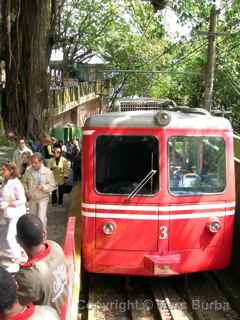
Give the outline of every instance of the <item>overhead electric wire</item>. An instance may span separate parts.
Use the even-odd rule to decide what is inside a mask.
[[[103,70],[103,72],[107,72],[126,73],[147,74],[174,74],[178,75],[193,74],[200,74],[200,72],[194,72],[171,70],[150,70],[128,69],[118,69],[114,68],[112,69],[107,69]],[[202,44],[193,49],[185,55],[179,58],[173,58],[173,60],[178,60],[173,63],[172,62],[172,67],[177,66],[183,62],[187,60],[187,64],[189,60],[190,61],[192,56],[198,52],[200,52],[204,46],[206,46],[208,41],[206,39]],[[179,45],[179,42],[172,44],[167,48],[164,51],[160,56],[156,57],[152,61],[159,59],[170,51],[175,47]],[[152,17],[150,17],[145,25],[146,26],[145,30],[142,30],[145,35],[150,24],[151,18]],[[227,40],[225,36],[218,44],[217,42],[217,47],[221,43]],[[236,47],[240,44],[240,43],[236,43],[238,44],[229,49],[231,50]],[[226,5],[221,9],[221,10],[225,10]],[[193,39],[191,39],[190,42],[193,42]]]
[[[226,38],[222,39],[218,42],[216,46],[217,48],[218,49],[219,49],[219,45],[227,39],[224,39]],[[230,48],[228,51],[229,51],[240,45],[240,43],[239,41],[235,47],[235,45]],[[187,59],[189,60],[185,61],[185,65],[186,63],[188,66],[188,62],[189,62],[193,61],[191,59]],[[235,44],[235,42],[233,43]]]
[[[231,121],[232,123],[232,125],[234,129],[234,131],[239,132],[236,134],[240,135],[239,131],[240,123],[240,119],[236,119],[238,118],[235,116],[233,116]],[[240,91],[238,91],[238,90],[232,83],[228,77],[226,75],[226,78],[229,82],[230,88],[231,86],[233,90],[238,97],[240,96]],[[230,109],[232,113],[233,111],[235,115],[236,111],[238,113],[236,109],[239,106],[234,105],[232,106],[231,104]],[[235,108],[235,112],[234,110]]]
[[[230,81],[230,83],[239,96],[240,96],[240,88],[236,83],[235,81],[227,71],[223,70],[221,71],[225,74],[226,78]]]
[[[199,50],[197,49],[201,49],[201,47],[203,47],[206,43],[207,45],[207,39],[206,42],[201,45],[195,49],[189,52],[188,55],[187,55],[179,60],[178,62],[177,60],[177,64],[178,64],[183,61],[187,58],[189,57],[187,56],[193,56],[191,55]],[[229,27],[234,26],[236,22],[237,21],[235,21],[231,23]],[[224,4],[226,5],[222,8],[220,8],[220,11],[224,10],[226,8],[227,4]],[[221,40],[220,43],[226,40],[226,37],[223,37],[225,38]],[[231,35],[232,36],[238,35],[237,31],[236,33]]]
[[[225,75],[231,82],[234,87],[238,90],[239,90],[239,95],[240,93],[240,85],[239,87],[238,82],[235,81],[234,78],[230,72],[226,70],[222,70],[222,71]]]
[[[232,54],[232,50],[240,46],[240,40],[238,41],[236,41],[233,46],[228,49],[226,53],[229,54],[227,53]],[[221,50],[219,47],[216,49],[220,49]]]
[[[221,48],[220,47],[216,48],[218,49],[218,53],[217,58],[216,60],[220,60],[220,63],[222,63],[223,54],[227,55],[226,54],[233,56],[232,55],[232,50],[240,46],[240,40],[236,40],[238,41],[235,41],[233,45],[229,48],[228,49],[226,52],[221,51]]]
[[[156,73],[163,74],[165,73],[170,74],[199,74],[199,72],[193,72],[170,70],[149,70],[129,69],[117,69],[111,68],[113,69],[105,69],[100,72],[109,72],[128,73],[133,73],[152,74],[158,74]],[[183,57],[180,61],[176,61],[178,62],[172,65],[174,66],[177,65],[181,62],[190,57],[195,53],[199,51],[205,44],[204,42],[203,44],[202,44],[193,50],[187,55]],[[229,51],[239,46],[240,46],[240,42],[236,42],[228,51]],[[223,38],[220,43],[221,43],[225,40]]]
[[[179,41],[174,43],[167,47],[160,56],[155,57],[152,62],[153,62],[157,59],[159,59],[169,52],[175,47],[179,46],[184,42],[181,40]],[[189,43],[193,43],[195,41],[196,35],[194,35],[190,40],[188,43],[189,46]],[[177,58],[178,57],[174,58],[177,59]]]
[[[192,62],[192,59],[190,58],[186,61],[185,62],[186,66],[187,65],[191,62]],[[220,43],[224,41],[222,39]],[[218,48],[217,47],[217,49],[218,49]],[[199,52],[200,52],[200,51],[199,50]]]
[[[188,58],[193,57],[192,56],[192,55],[198,52],[200,52],[200,51],[207,43],[207,41],[205,42],[193,50],[187,55],[186,55],[175,63],[172,64],[173,66],[178,65]],[[190,59],[186,60],[188,61]]]
[[[108,72],[131,73],[151,74],[170,74],[195,74],[195,72],[184,72],[172,70],[148,70],[130,69],[105,69],[100,72]]]
[[[201,51],[199,50],[207,44],[207,41],[206,41],[204,42],[196,48],[195,48],[186,55],[184,56],[180,59],[176,61],[177,62],[172,65],[176,65],[183,61],[194,54],[195,53],[199,51]]]
[[[207,44],[207,39],[206,42],[201,45],[198,47],[189,52],[189,53],[178,60],[174,65],[178,64],[183,61],[187,58],[191,56],[193,56],[191,55],[199,50],[197,49],[200,49],[205,45]],[[157,58],[159,59],[167,53],[173,48],[178,45],[179,45],[179,42],[176,42],[168,48],[158,57]],[[225,10],[228,4],[226,3],[223,7],[218,10],[222,11]],[[231,24],[230,27],[234,25],[236,22],[235,20],[234,23]],[[178,59],[177,57],[175,58],[173,58],[173,60]],[[225,40],[224,38],[221,42]],[[155,58],[153,61],[154,61],[157,59]],[[192,38],[191,41],[193,41]],[[236,35],[238,34],[237,32]]]
[[[222,70],[222,72],[226,78],[226,79],[228,82],[230,86],[234,91],[238,98],[239,96],[240,98],[240,89],[236,83],[236,82],[229,73],[230,72],[228,72],[224,70]],[[234,115],[232,123],[234,129],[236,129],[236,125],[239,131],[240,119],[238,121]],[[230,107],[232,108],[232,110],[236,108],[236,106]]]

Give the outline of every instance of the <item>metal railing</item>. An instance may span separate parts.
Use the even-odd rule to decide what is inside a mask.
[[[53,115],[58,115],[67,111],[83,103],[96,98],[99,95],[104,93],[106,89],[106,84],[104,80],[99,80],[95,82],[82,82],[77,85],[67,87],[51,88],[50,91],[50,99],[49,103],[50,107],[50,113]]]
[[[78,314],[78,303],[80,284],[80,271],[81,271],[80,267],[81,263],[80,250],[78,244],[76,246],[75,235],[78,230],[76,226],[76,216],[69,216],[67,226],[65,239],[64,244],[64,251],[65,257],[67,264],[67,272],[68,276],[67,283],[68,291],[67,295],[67,299],[61,310],[61,320],[77,320]]]

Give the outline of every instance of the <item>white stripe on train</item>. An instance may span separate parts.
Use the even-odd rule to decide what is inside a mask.
[[[92,135],[95,131],[96,130],[83,130],[83,135]]]
[[[189,219],[203,218],[214,217],[221,217],[234,215],[235,211],[231,210],[232,211],[225,211],[206,213],[198,213],[184,214],[158,215],[154,215],[148,214],[150,215],[142,214],[125,214],[105,213],[91,212],[83,211],[81,212],[83,216],[93,218],[101,218],[116,219],[120,219],[141,220],[168,220]]]
[[[140,206],[122,205],[108,205],[96,204],[82,203],[82,208],[91,209],[100,209],[119,210],[140,211],[159,211],[166,212],[170,210],[173,211],[186,211],[190,210],[207,209],[211,209],[228,208],[235,207],[235,202],[231,202],[227,203],[222,203],[202,204],[184,205],[162,206],[144,206],[138,205]]]

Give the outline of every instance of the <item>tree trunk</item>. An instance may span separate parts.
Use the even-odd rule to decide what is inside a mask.
[[[48,90],[49,84],[47,70],[49,61],[50,43],[50,35],[52,30],[53,6],[54,0],[48,0],[41,1],[37,0],[5,0],[2,10],[6,37],[5,36],[6,60],[6,72],[7,76],[5,93],[6,97],[6,104],[2,110],[2,114],[6,131],[14,131],[19,136],[31,136],[38,139],[46,129],[46,121],[45,117],[48,106]]]

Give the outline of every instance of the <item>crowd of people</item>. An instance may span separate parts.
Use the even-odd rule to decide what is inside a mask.
[[[81,164],[81,147],[79,139],[68,140],[65,144],[61,140],[59,141],[54,137],[46,137],[40,145],[40,143],[29,140],[29,148],[26,144],[26,142],[24,139],[20,139],[18,147],[15,151],[13,156],[13,160],[17,166],[19,172],[22,176],[29,165],[30,167],[30,158],[33,153],[41,153],[45,165],[47,165],[49,160],[53,158],[64,158],[70,162],[71,166],[71,182],[76,183],[81,177],[81,173],[79,164]],[[58,151],[58,155],[56,155],[56,150]]]
[[[0,320],[39,320],[45,316],[49,320],[60,320],[61,313],[67,297],[67,266],[62,248],[57,243],[46,239],[46,231],[41,221],[36,215],[30,214],[24,214],[18,220],[16,226],[16,237],[18,244],[27,255],[27,261],[21,264],[19,271],[12,275],[4,268],[0,266]]]
[[[0,213],[7,222],[6,241],[8,245],[8,258],[12,261],[7,267],[0,266],[0,319],[6,320],[23,319],[38,319],[46,314],[46,319],[59,319],[61,308],[66,298],[67,270],[62,248],[56,243],[46,239],[47,221],[47,209],[50,198],[53,206],[63,207],[63,195],[71,190],[73,184],[81,179],[81,155],[79,143],[75,140],[64,144],[53,138],[45,140],[42,145],[32,142],[28,148],[24,139],[19,140],[18,148],[14,151],[12,162],[5,162],[2,167],[2,185],[0,191]]]

